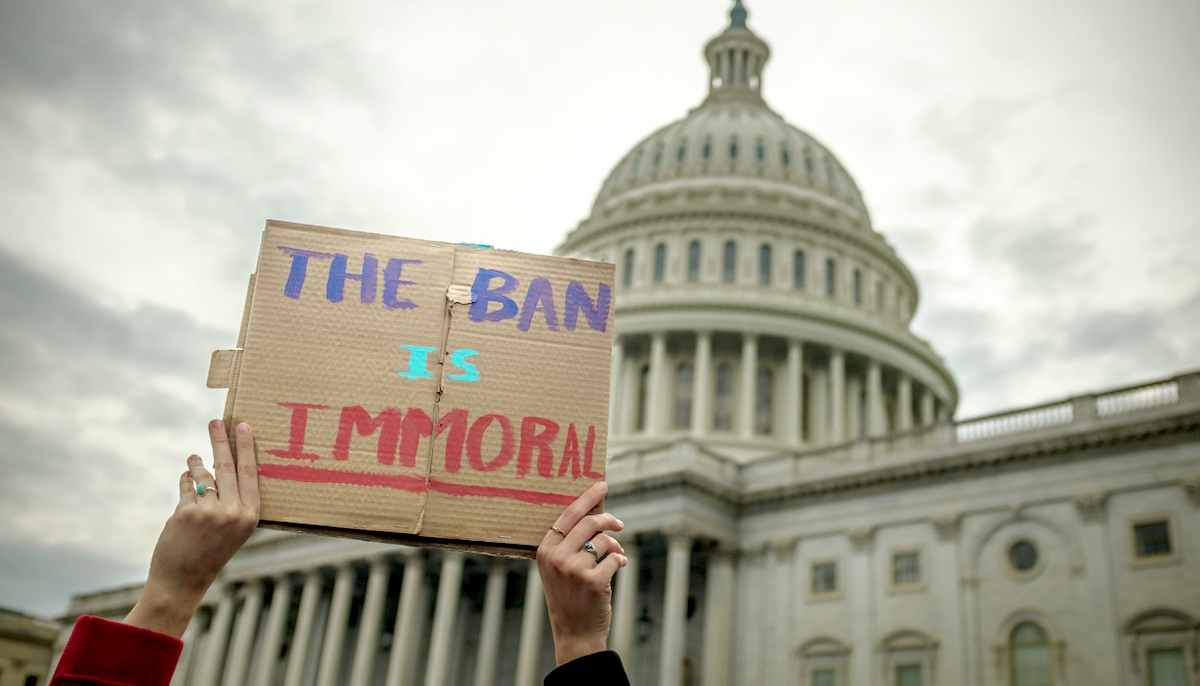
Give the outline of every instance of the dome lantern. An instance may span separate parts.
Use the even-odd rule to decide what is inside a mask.
[[[762,71],[770,52],[767,44],[746,27],[747,12],[741,1],[737,0],[730,14],[730,26],[707,44],[704,55],[710,66],[709,101],[736,99],[761,101],[761,89]]]

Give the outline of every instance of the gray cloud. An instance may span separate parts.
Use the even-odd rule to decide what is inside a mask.
[[[147,570],[144,564],[122,562],[69,547],[38,544],[34,542],[0,541],[0,604],[46,617],[60,616],[66,609],[65,589],[74,589],[78,594],[143,581]]]

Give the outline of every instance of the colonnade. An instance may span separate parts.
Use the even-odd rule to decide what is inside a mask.
[[[482,615],[475,640],[473,674],[465,675],[458,667],[463,660],[462,602],[471,600],[464,593],[464,569],[469,556],[459,551],[429,552],[422,549],[402,548],[403,553],[387,552],[323,567],[281,572],[268,577],[227,582],[218,590],[216,602],[202,608],[184,636],[184,651],[172,683],[176,686],[397,686],[446,686],[451,683],[531,685],[541,683],[545,603],[535,563],[480,557],[475,561],[486,570]],[[505,636],[505,603],[510,572],[525,574],[526,587],[514,673],[501,674],[501,646]],[[383,624],[390,605],[396,616],[390,627]],[[431,554],[440,557],[440,570],[433,576]],[[357,580],[365,566],[367,580],[364,592]],[[398,592],[390,581],[402,571]],[[430,616],[429,598],[434,585],[437,589]]]
[[[610,419],[611,434],[615,437],[642,435],[657,436],[685,431],[697,440],[724,434],[742,440],[765,436],[792,445],[832,445],[863,437],[881,436],[891,431],[902,432],[948,419],[945,402],[903,370],[887,367],[876,359],[830,345],[745,331],[728,332],[702,331],[663,331],[618,335],[614,342],[611,386],[613,390]],[[684,427],[670,404],[680,399],[678,372],[681,364],[690,364],[690,416]],[[738,338],[741,350],[714,356],[714,337]],[[725,427],[715,414],[721,393],[728,392],[734,408]],[[736,387],[726,389],[718,378],[720,364],[731,363],[737,378]],[[769,361],[761,353],[762,343],[768,340],[787,353]],[[763,392],[773,418],[768,431],[755,416],[763,404]],[[759,367],[768,366],[772,384],[779,384],[778,390],[760,388]],[[694,347],[668,352],[668,340],[694,339]],[[853,360],[857,374],[848,370],[848,359]],[[885,389],[884,374],[893,382]]]
[[[203,606],[184,636],[185,647],[172,684],[176,686],[444,686],[453,684],[534,686],[545,677],[551,643],[542,586],[534,562],[474,557],[473,574],[486,570],[486,583],[474,583],[474,592],[464,586],[464,570],[472,557],[461,552],[400,548],[401,552],[377,553],[321,567],[288,570],[261,577],[226,582],[215,592],[215,602]],[[663,531],[666,547],[665,589],[655,615],[662,620],[655,632],[658,643],[657,684],[684,684],[684,661],[692,554],[699,536],[687,530]],[[704,620],[702,686],[727,686],[732,665],[735,549],[709,543]],[[630,664],[645,636],[639,637],[638,619],[646,598],[640,586],[642,554],[637,535],[621,538],[630,563],[616,576],[610,646]],[[510,573],[525,578],[523,609],[506,609]],[[467,607],[482,590],[482,612],[469,622]],[[387,626],[384,619],[394,613],[395,619]],[[473,663],[462,651],[473,653]]]

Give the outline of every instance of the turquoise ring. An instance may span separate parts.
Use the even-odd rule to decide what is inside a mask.
[[[215,487],[209,487],[201,482],[197,482],[196,488],[196,492],[198,496],[204,496],[209,490],[216,494],[217,490]]]

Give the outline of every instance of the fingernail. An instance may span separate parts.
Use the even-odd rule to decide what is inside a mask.
[[[624,526],[623,522],[621,520],[617,519],[616,522],[619,526],[623,528]]]
[[[215,432],[223,430],[223,424],[222,420],[218,419],[213,419],[209,425],[210,430]]]
[[[181,474],[181,480],[186,479],[190,479],[190,472],[186,471]]]
[[[194,454],[188,457],[188,462],[190,463],[194,462],[198,462],[202,459],[197,455]]]
[[[237,429],[237,433],[241,435],[250,435],[250,428],[247,423],[243,422],[238,424]]]
[[[600,493],[603,494],[607,492],[608,488],[607,484],[604,482],[599,482],[597,485]]]

